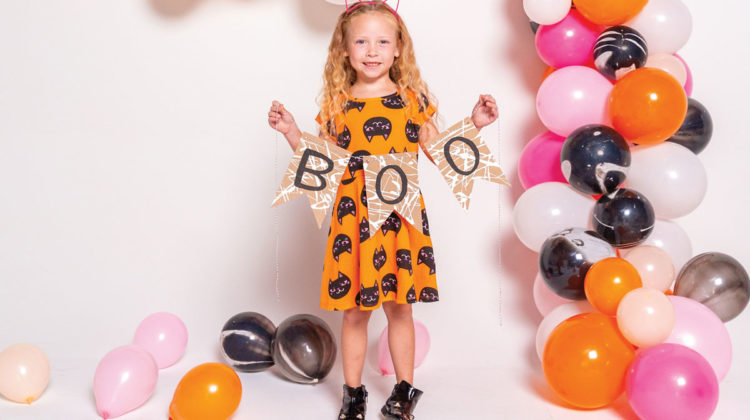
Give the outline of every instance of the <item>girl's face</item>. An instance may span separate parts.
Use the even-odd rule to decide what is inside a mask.
[[[356,72],[358,81],[373,82],[389,77],[389,71],[395,59],[399,54],[396,23],[381,13],[366,13],[353,17],[347,29],[345,46],[346,50],[345,55]]]

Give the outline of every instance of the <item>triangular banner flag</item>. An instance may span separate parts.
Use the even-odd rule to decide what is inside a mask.
[[[272,207],[284,203],[303,194],[307,196],[319,227],[320,228],[327,211],[335,199],[338,186],[351,154],[347,151],[327,141],[307,133],[303,133],[298,147],[286,171],[284,178],[272,203]]]
[[[469,116],[436,136],[430,143],[426,145],[426,150],[433,159],[439,170],[463,208],[468,210],[474,179],[482,179],[503,185],[511,186],[499,165],[494,159],[490,150],[485,142],[480,137],[477,130]]]
[[[417,170],[417,152],[380,155],[364,156],[365,185],[368,205],[368,217],[371,235],[375,233],[382,224],[394,210],[413,226],[422,229],[422,219],[420,194]]]

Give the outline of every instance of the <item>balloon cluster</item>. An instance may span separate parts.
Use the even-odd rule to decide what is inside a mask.
[[[221,332],[220,343],[221,353],[229,365],[240,372],[259,372],[275,365],[286,378],[296,383],[315,384],[324,378],[331,370],[335,361],[337,349],[333,335],[328,325],[321,319],[313,315],[301,314],[289,317],[277,327],[264,315],[254,312],[244,312],[231,317],[225,324]]]
[[[692,79],[686,64],[676,53],[688,40],[692,25],[691,14],[679,0],[526,0],[523,5],[535,28],[535,45],[540,58],[549,66],[537,94],[537,113],[548,131],[531,140],[523,150],[518,175],[525,190],[514,208],[514,229],[521,242],[539,254],[539,271],[534,286],[534,301],[544,318],[538,329],[536,346],[548,384],[569,405],[588,409],[604,407],[626,392],[631,407],[641,419],[708,419],[718,403],[718,382],[726,376],[731,360],[731,343],[724,323],[740,314],[750,299],[750,278],[736,259],[721,253],[705,253],[692,258],[692,247],[684,231],[670,219],[687,215],[699,205],[706,193],[706,172],[697,156],[711,140],[711,117],[703,105],[691,98]]]
[[[164,312],[149,315],[137,327],[132,344],[115,348],[106,354],[96,366],[93,389],[98,413],[103,419],[116,418],[141,406],[150,398],[156,386],[159,370],[175,364],[183,355],[187,345],[187,330],[184,323],[175,315]]]

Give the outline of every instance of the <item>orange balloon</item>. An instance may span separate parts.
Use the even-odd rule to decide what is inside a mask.
[[[546,343],[543,358],[544,373],[548,383],[556,394],[566,402],[576,407],[590,409],[603,407],[617,399],[624,389],[625,375],[629,364],[635,356],[635,348],[620,334],[615,319],[600,313],[588,313],[574,316],[564,321],[553,330]]]
[[[557,70],[557,69],[551,66],[547,66],[544,73],[543,72],[542,81],[543,81],[551,74],[555,71]]]
[[[594,23],[610,26],[622,24],[636,16],[643,8],[646,4],[648,0],[574,0],[573,2],[578,10],[585,18]]]
[[[605,258],[592,265],[586,274],[584,282],[584,290],[587,300],[599,311],[610,316],[615,316],[619,302],[630,291],[643,286],[641,278],[636,268],[629,262],[620,258]]]
[[[170,406],[169,413],[171,420],[225,420],[231,417],[239,405],[242,394],[242,386],[238,375],[228,366],[218,363],[205,363],[191,369],[180,381],[176,389]]]
[[[687,98],[684,90],[674,78],[663,70],[652,68],[639,68],[628,73],[614,85],[610,99],[610,114],[614,128],[629,141],[639,144],[655,144],[663,142],[679,130],[685,118],[687,111]]]

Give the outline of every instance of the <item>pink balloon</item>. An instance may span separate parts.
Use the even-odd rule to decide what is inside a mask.
[[[671,343],[665,343],[643,350],[637,354],[626,375],[626,393],[631,406],[641,420],[702,420],[710,418],[718,404],[718,382],[715,374],[709,363],[697,352],[687,347]]]
[[[550,25],[541,25],[536,32],[535,43],[537,51],[541,59],[548,65],[559,69],[567,66],[582,65],[592,60],[592,50],[602,27],[588,21],[577,10],[571,10],[569,14],[560,22]]]
[[[150,353],[136,345],[127,345],[115,349],[106,354],[97,366],[94,377],[94,392],[98,414],[105,419],[118,417],[140,406],[147,401],[154,391],[158,376],[158,369],[156,363]]]
[[[424,360],[430,348],[430,337],[427,328],[420,322],[414,319],[415,337],[415,368],[420,366]],[[388,328],[387,325],[379,337],[378,354],[378,365],[382,375],[390,375],[395,374],[393,362],[390,352],[388,341]]]
[[[550,130],[559,135],[566,137],[573,131],[587,124],[611,125],[608,110],[609,95],[613,87],[612,83],[597,71],[591,68],[582,66],[571,66],[556,70],[543,81],[537,95],[537,111],[542,122]]]
[[[537,136],[528,143],[524,148],[521,154],[518,169],[518,174],[521,183],[525,190],[535,185],[546,182],[567,182],[561,171],[560,153],[565,139],[549,131]]]
[[[553,310],[562,304],[576,302],[576,301],[564,298],[556,294],[546,283],[539,272],[537,274],[534,281],[533,290],[533,297],[535,305],[542,316],[545,317]]]
[[[170,366],[177,362],[182,356],[186,348],[188,339],[186,326],[176,315],[165,312],[151,314],[138,325],[134,338],[133,344],[137,345],[148,351],[153,357],[156,362],[159,370]]]
[[[691,299],[679,296],[668,296],[675,309],[675,324],[672,332],[665,342],[679,344],[689,347],[701,354],[711,365],[719,381],[725,378],[730,368],[732,357],[732,347],[730,337],[726,327],[719,317],[710,309],[701,303]]]
[[[685,83],[684,86],[687,96],[691,96],[692,95],[693,87],[693,79],[691,71],[689,67],[683,58],[677,54],[674,54],[683,64],[687,73],[687,78]]]

